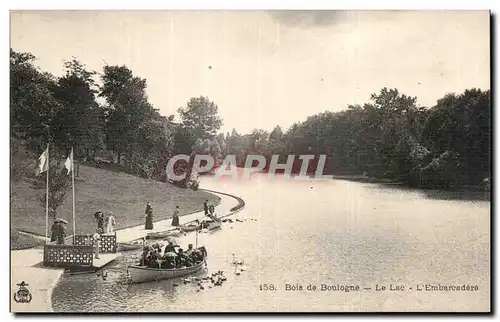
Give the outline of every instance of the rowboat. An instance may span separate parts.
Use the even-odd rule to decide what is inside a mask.
[[[205,219],[201,221],[201,223],[200,228],[203,230],[211,230],[216,229],[221,227],[221,223],[220,221],[216,221],[212,219]]]
[[[168,237],[178,237],[181,235],[182,231],[181,229],[177,228],[169,230],[166,231],[148,233],[146,238],[151,239],[162,239]]]
[[[180,230],[181,229],[185,232],[189,232],[197,230],[201,227],[200,223],[196,222],[191,222],[193,223],[188,223],[180,226]]]
[[[117,246],[117,252],[121,252],[134,250],[141,249],[142,245],[142,243],[136,243],[130,242],[132,243],[119,243]]]
[[[138,283],[150,281],[156,281],[160,280],[171,279],[184,276],[195,273],[201,270],[205,264],[205,261],[190,267],[179,268],[173,269],[167,269],[151,268],[144,266],[138,266],[134,265],[128,267],[128,272],[132,283]]]
[[[203,252],[204,256],[204,261],[190,267],[177,268],[173,269],[150,268],[146,266],[132,265],[127,267],[128,274],[130,279],[132,283],[137,283],[170,279],[181,277],[195,273],[201,270],[206,264],[206,251],[204,247],[198,248]]]

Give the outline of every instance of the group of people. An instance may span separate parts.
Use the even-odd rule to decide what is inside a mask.
[[[103,211],[99,211],[94,214],[94,216],[97,222],[97,227],[96,232],[91,236],[94,248],[94,253],[95,259],[99,259],[101,235],[105,233],[110,234],[114,233],[114,229],[116,224],[116,221],[113,213],[109,211],[106,215]]]
[[[62,245],[65,243],[65,239],[67,234],[67,226],[66,228],[67,223],[68,222],[62,219],[56,219],[53,224],[51,228],[51,242],[57,241],[57,244]]]
[[[114,233],[114,228],[116,224],[115,218],[112,212],[108,212],[106,215],[101,211],[99,211],[94,214],[94,216],[97,222],[97,232],[103,233],[110,234]]]
[[[208,205],[208,200],[205,200],[204,204],[203,205],[205,215],[209,215],[210,214],[211,216],[215,216],[215,206],[213,205]]]
[[[145,214],[146,216],[145,225],[145,229],[148,230],[152,230],[153,228],[153,209],[150,202],[148,202],[146,206]],[[175,227],[181,226],[180,225],[179,218],[180,214],[180,210],[179,206],[176,206],[175,211],[174,209],[171,225]],[[205,200],[204,204],[203,205],[205,215],[208,215],[215,216],[215,206],[213,205],[208,205],[208,200]]]
[[[97,249],[96,254],[96,258],[98,258],[98,251],[100,236],[104,233],[110,234],[114,232],[114,228],[116,223],[114,216],[112,212],[110,212],[106,215],[101,211],[99,211],[94,214],[94,216],[97,222],[97,226],[96,233],[92,237]],[[55,220],[51,228],[51,242],[55,241],[60,245],[65,245],[65,239],[67,236],[67,221],[59,218]]]
[[[188,249],[184,252],[182,248],[177,249],[170,241],[162,253],[162,245],[156,244],[144,247],[140,262],[140,266],[146,266],[152,268],[170,269],[188,267],[201,263],[204,259],[203,253],[199,249],[194,249],[192,244],[188,244]]]

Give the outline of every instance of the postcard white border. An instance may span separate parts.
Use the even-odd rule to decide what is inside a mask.
[[[1,2],[0,7],[1,30],[0,35],[2,44],[6,46],[2,52],[2,57],[0,66],[2,79],[1,101],[3,105],[2,109],[0,142],[2,151],[9,151],[9,110],[8,106],[9,98],[9,67],[8,63],[9,43],[9,10],[52,10],[56,9],[89,10],[104,10],[187,9],[228,9],[232,10],[265,9],[317,9],[400,10],[492,10],[493,15],[498,13],[499,1],[478,0],[472,1],[446,1],[424,0],[411,2],[392,0],[371,1],[367,0],[333,1],[306,0],[294,1],[277,0],[271,1],[267,0],[237,1],[221,0],[215,1],[191,0],[159,1],[145,0],[137,1],[129,0],[113,1],[95,0],[77,1],[47,0],[43,1],[27,0]],[[9,158],[6,156],[0,159],[0,175],[2,179],[0,198],[3,211],[1,218],[3,222],[5,246],[1,248],[4,260],[10,257],[7,246],[10,242],[8,230],[9,222],[10,184],[9,179]],[[6,291],[9,287],[10,266],[4,264],[2,269],[5,276],[2,280],[4,285],[1,295],[4,308],[2,312],[9,312],[10,294]],[[175,317],[167,316],[150,316],[154,319],[167,319],[171,321],[178,321],[188,318],[193,320],[204,319],[208,317],[194,316]],[[81,316],[78,320],[88,320],[113,321],[118,316],[99,316],[89,317]],[[364,320],[370,318],[366,316],[329,316],[337,320]],[[443,316],[413,316],[414,320],[436,321]],[[276,317],[248,316],[244,319],[264,321],[269,321]],[[405,316],[380,316],[374,318],[389,318],[393,320],[403,320]],[[314,318],[326,318],[322,316],[302,316],[293,318],[299,320]],[[139,321],[144,317],[128,316],[128,320]],[[76,317],[58,316],[58,319],[68,321]],[[480,320],[482,317],[462,317],[466,320]],[[38,318],[54,319],[53,315],[45,315]],[[492,82],[495,86],[493,93],[498,92],[498,83]],[[14,320],[15,315],[11,314],[6,318]],[[230,319],[244,318],[240,317],[226,317]],[[495,122],[499,117],[496,112]],[[498,256],[498,248],[494,255]],[[495,188],[494,200],[497,195]],[[494,42],[498,39],[495,35]],[[497,150],[495,145],[493,151]],[[210,317],[216,319],[220,317]]]

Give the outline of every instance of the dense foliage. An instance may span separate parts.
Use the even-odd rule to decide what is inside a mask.
[[[36,159],[44,150],[48,142],[52,143],[50,153],[52,160],[65,158],[74,146],[75,159],[81,162],[94,163],[144,177],[165,180],[165,166],[170,156],[181,153],[189,154],[193,152],[193,146],[199,146],[213,137],[223,123],[217,114],[217,106],[206,97],[192,98],[184,108],[180,108],[181,123],[175,124],[173,116],[164,117],[148,101],[146,93],[147,84],[146,80],[134,75],[132,71],[125,66],[105,66],[102,73],[87,70],[85,65],[75,59],[64,63],[67,72],[61,78],[42,71],[35,64],[36,57],[29,53],[18,53],[11,50],[10,56],[11,102],[11,159],[14,163],[10,173],[15,181],[27,175],[28,169],[36,165]]]
[[[372,177],[391,179],[415,186],[428,187],[448,188],[461,186],[480,185],[483,180],[490,177],[490,91],[468,90],[459,95],[449,93],[432,108],[424,108],[417,105],[417,99],[401,94],[395,89],[384,88],[377,94],[372,94],[370,102],[360,106],[348,106],[347,110],[339,112],[326,112],[311,116],[303,122],[295,123],[285,134],[278,126],[269,134],[261,130],[255,130],[250,134],[241,136],[235,131],[226,137],[228,154],[235,154],[240,165],[244,165],[246,154],[262,154],[269,162],[273,154],[281,155],[280,162],[286,162],[286,155],[293,154],[327,155],[328,160],[326,172],[345,175],[362,174]],[[300,170],[300,161],[294,166],[295,172]],[[309,170],[314,172],[315,166],[313,161]]]
[[[341,112],[326,112],[311,116],[285,130],[276,125],[271,133],[257,129],[243,136],[235,130],[225,135],[218,132],[222,124],[217,105],[205,97],[192,98],[179,110],[180,122],[174,122],[174,116],[161,116],[149,101],[146,94],[147,82],[125,66],[104,66],[102,73],[88,71],[82,63],[74,59],[65,63],[66,72],[61,78],[42,71],[35,64],[35,57],[28,53],[17,53],[11,50],[10,60],[11,74],[11,175],[15,179],[26,174],[28,157],[33,165],[48,142],[52,143],[51,156],[64,159],[71,148],[75,148],[75,159],[81,162],[105,164],[136,175],[166,181],[165,167],[170,157],[176,154],[211,154],[216,160],[217,166],[227,154],[235,154],[238,165],[245,166],[246,156],[250,154],[264,155],[270,162],[272,155],[280,155],[280,162],[285,162],[287,154],[327,155],[327,172],[335,174],[358,174],[400,181],[415,186],[448,188],[460,186],[477,185],[490,176],[490,91],[470,89],[461,94],[447,94],[429,109],[419,106],[416,98],[399,93],[396,89],[383,89],[363,105],[349,106]],[[295,171],[300,170],[300,161],[293,166]],[[315,170],[315,162],[311,162],[310,172]],[[187,165],[179,164],[180,170],[185,169]]]

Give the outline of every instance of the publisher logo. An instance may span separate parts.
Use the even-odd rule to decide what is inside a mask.
[[[20,303],[27,303],[31,302],[32,298],[32,296],[30,292],[26,286],[29,286],[23,280],[22,282],[17,284],[19,287],[18,291],[15,293],[14,294],[14,298],[15,302]]]

